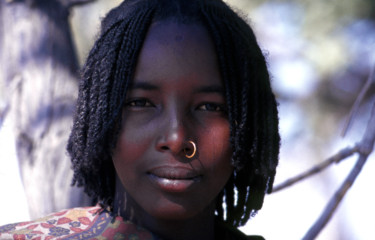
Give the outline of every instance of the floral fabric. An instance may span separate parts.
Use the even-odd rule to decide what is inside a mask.
[[[120,217],[113,218],[108,211],[104,210],[98,206],[93,207],[75,208],[58,212],[34,221],[11,224],[0,226],[0,239],[5,239],[26,240],[30,239],[37,240],[64,239],[75,239],[79,240],[90,239],[99,239],[97,240],[112,239],[139,240],[146,240],[157,239],[152,233],[127,221],[125,221]]]
[[[52,240],[60,239],[83,240],[91,239],[102,240],[118,240],[122,239],[127,240],[162,240],[153,234],[145,229],[138,226],[118,216],[113,218],[108,211],[104,210],[98,206],[91,207],[75,208],[61,211],[33,221],[17,223],[0,226],[0,240]],[[265,240],[260,236],[247,236],[237,229],[232,227],[227,226],[221,222],[216,222],[216,227],[215,240]]]

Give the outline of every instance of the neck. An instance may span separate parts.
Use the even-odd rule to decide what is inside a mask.
[[[117,191],[114,204],[114,212],[119,215],[125,220],[129,220],[135,224],[140,226],[150,231],[161,238],[167,240],[206,240],[214,239],[214,222],[215,218],[214,214],[215,204],[213,204],[196,216],[188,219],[161,219],[153,217],[142,209],[128,194],[124,193],[118,194]]]
[[[208,217],[203,217],[201,214],[199,217],[195,217],[187,220],[163,220],[149,219],[149,221],[145,222],[145,227],[163,239],[170,240],[201,240],[205,240],[214,239],[214,218]]]

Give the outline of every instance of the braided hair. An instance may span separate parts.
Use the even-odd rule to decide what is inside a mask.
[[[250,26],[243,19],[221,0],[127,0],[109,12],[102,22],[100,35],[92,49],[83,68],[74,123],[67,148],[71,158],[74,172],[73,184],[84,187],[85,192],[105,207],[111,206],[115,193],[115,171],[112,161],[111,154],[117,141],[122,119],[122,107],[135,70],[138,56],[150,25],[155,21],[168,20],[186,24],[197,23],[205,27],[213,40],[217,54],[221,76],[224,86],[230,126],[230,140],[233,151],[231,162],[235,169],[231,177],[217,198],[216,209],[216,216],[234,227],[243,226],[253,214],[262,207],[264,197],[267,192],[271,192],[277,165],[280,143],[278,124],[277,104],[270,85],[270,79],[265,59]]]

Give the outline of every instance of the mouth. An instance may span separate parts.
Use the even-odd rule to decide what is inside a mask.
[[[153,184],[158,188],[164,191],[169,192],[174,192],[176,193],[189,191],[195,184],[200,182],[203,176],[190,169],[177,167],[167,167],[161,167],[155,168],[147,172],[147,175]]]

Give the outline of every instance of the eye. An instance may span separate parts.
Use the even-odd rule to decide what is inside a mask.
[[[210,103],[206,103],[199,105],[197,109],[200,110],[206,111],[221,112],[226,112],[226,108],[224,104]]]
[[[131,99],[126,102],[126,106],[129,107],[141,108],[142,107],[150,107],[154,106],[151,102],[146,99]]]

